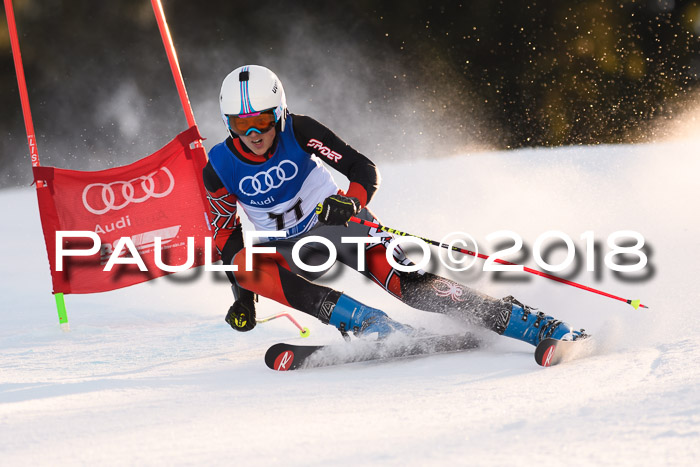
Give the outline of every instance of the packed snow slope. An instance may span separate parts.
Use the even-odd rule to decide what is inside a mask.
[[[694,465],[700,457],[700,335],[698,284],[700,144],[695,140],[651,145],[581,147],[511,151],[382,166],[383,185],[371,206],[385,225],[438,240],[453,230],[471,234],[484,252],[494,252],[503,240],[487,241],[488,234],[505,229],[521,235],[528,250],[505,258],[535,266],[532,251],[537,236],[554,229],[572,237],[579,266],[563,271],[570,279],[650,306],[638,311],[625,303],[526,274],[495,275],[481,271],[484,262],[452,277],[494,296],[512,296],[596,335],[598,352],[590,357],[547,369],[536,366],[530,345],[493,335],[487,347],[479,351],[289,372],[273,372],[262,363],[266,347],[280,341],[301,341],[291,323],[278,320],[260,325],[251,333],[237,334],[222,320],[232,298],[227,283],[199,270],[109,293],[66,297],[71,331],[63,334],[58,325],[33,189],[2,190],[0,363],[0,457],[3,466],[32,465],[539,465],[553,463],[571,465]],[[411,310],[348,270],[337,266],[324,280],[410,324],[442,332],[464,328],[463,324],[441,316]],[[616,276],[602,263],[610,233],[630,229],[644,236],[650,263],[639,273]],[[294,310],[293,315],[312,331],[308,343],[341,342],[337,332]],[[595,272],[586,271],[586,246],[580,235],[592,230],[599,256]],[[277,303],[262,299],[257,310],[261,317],[283,310]],[[550,264],[562,261],[565,251],[559,247],[549,258]]]

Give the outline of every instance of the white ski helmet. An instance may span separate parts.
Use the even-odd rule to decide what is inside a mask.
[[[274,109],[275,121],[281,123],[281,129],[283,133],[285,126],[285,119],[287,115],[287,107],[285,93],[281,81],[272,71],[262,66],[254,65],[247,65],[234,69],[223,81],[220,94],[220,109],[222,118],[227,128],[232,132],[228,116],[246,116],[269,110]]]

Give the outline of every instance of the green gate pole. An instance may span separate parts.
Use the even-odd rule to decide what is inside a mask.
[[[61,328],[64,332],[68,332],[70,329],[68,321],[66,308],[64,298],[64,293],[56,293],[55,298],[59,321]]]

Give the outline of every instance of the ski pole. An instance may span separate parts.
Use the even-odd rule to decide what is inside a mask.
[[[256,323],[264,323],[278,318],[285,317],[289,319],[300,331],[301,337],[308,337],[310,333],[309,329],[307,327],[303,327],[288,313],[277,313],[279,314],[272,315],[264,318],[256,319]]]
[[[349,221],[377,229],[384,232],[400,236],[411,236],[422,240],[429,244],[459,252],[468,255],[477,257],[488,260],[489,256],[447,244],[404,232],[352,216]],[[536,275],[561,283],[627,303],[636,309],[640,308],[649,308],[645,305],[641,304],[640,300],[633,300],[627,299],[587,286],[543,272],[524,266],[522,266],[524,271]],[[519,265],[497,258],[493,260],[500,264],[514,266]]]

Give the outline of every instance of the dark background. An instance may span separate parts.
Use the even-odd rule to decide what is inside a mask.
[[[226,136],[216,103],[222,79],[233,69],[248,62],[269,66],[283,80],[291,112],[313,115],[351,144],[377,161],[447,156],[472,151],[521,147],[652,141],[664,137],[662,123],[694,106],[700,68],[700,4],[696,1],[670,0],[562,0],[440,1],[206,1],[164,0],[163,3],[198,124],[209,148]],[[13,0],[41,162],[66,168],[96,170],[132,162],[164,145],[186,125],[149,0],[93,1]],[[32,179],[4,11],[0,23],[0,187],[28,185]]]

